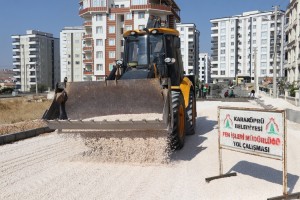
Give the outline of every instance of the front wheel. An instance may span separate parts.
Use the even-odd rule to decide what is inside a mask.
[[[196,120],[196,101],[195,96],[193,92],[194,91],[190,91],[189,98],[189,103],[186,109],[186,135],[191,135],[195,134]]]
[[[177,150],[182,148],[184,144],[185,134],[185,122],[186,120],[184,99],[180,91],[171,91],[171,97],[172,95],[171,102],[171,107],[170,111],[171,115],[171,136],[170,134],[171,142],[171,149],[173,150]]]

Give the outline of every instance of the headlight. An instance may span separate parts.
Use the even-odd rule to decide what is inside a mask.
[[[158,32],[158,30],[152,30],[151,34],[152,33],[153,34],[157,34]]]

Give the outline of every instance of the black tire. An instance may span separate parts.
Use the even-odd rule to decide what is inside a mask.
[[[185,108],[184,99],[180,91],[171,91],[171,97],[172,95],[171,102],[171,107],[170,111],[171,115],[171,131],[170,135],[171,149],[173,150],[177,150],[181,149],[184,145],[185,133],[185,124],[186,118],[185,113]]]
[[[196,101],[195,96],[193,92],[194,91],[190,91],[189,99],[189,103],[186,109],[186,135],[191,135],[195,134],[196,120]]]

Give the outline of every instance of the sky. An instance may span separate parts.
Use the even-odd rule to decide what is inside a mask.
[[[39,30],[45,32],[52,33],[54,37],[59,38],[59,34],[62,29],[67,26],[80,26],[83,24],[83,20],[78,16],[79,8],[79,0],[8,0],[1,3],[2,9],[0,13],[0,68],[13,68],[12,64],[13,60],[12,43],[11,35],[22,35],[26,33],[26,30]],[[211,27],[210,20],[212,19],[225,17],[242,14],[244,12],[256,10],[263,11],[268,11],[273,10],[273,6],[278,5],[281,10],[286,10],[289,0],[175,0],[181,10],[180,13],[182,23],[194,23],[200,32],[200,52],[205,53],[210,53],[211,41],[210,35],[211,31]]]

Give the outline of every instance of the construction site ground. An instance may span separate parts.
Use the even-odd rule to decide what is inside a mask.
[[[197,101],[197,110],[198,114],[196,131],[195,135],[187,136],[185,145],[183,149],[172,154],[170,162],[162,164],[152,163],[103,162],[95,157],[90,157],[84,153],[89,150],[83,143],[81,137],[63,137],[56,132],[44,134],[36,137],[1,146],[0,147],[0,199],[11,200],[28,199],[26,200],[53,199],[126,199],[130,200],[137,199],[151,200],[156,199],[200,200],[204,199],[223,200],[248,200],[259,200],[282,195],[282,161],[229,151],[223,151],[223,172],[237,172],[237,176],[214,180],[209,183],[205,182],[205,178],[219,175],[217,106],[249,107],[247,108],[260,107],[254,100],[243,102],[209,101]],[[300,162],[299,148],[300,138],[300,124],[287,121],[287,144],[288,193],[300,192],[299,170]],[[266,97],[265,101],[267,105],[270,99]],[[275,102],[280,106],[281,99]]]

